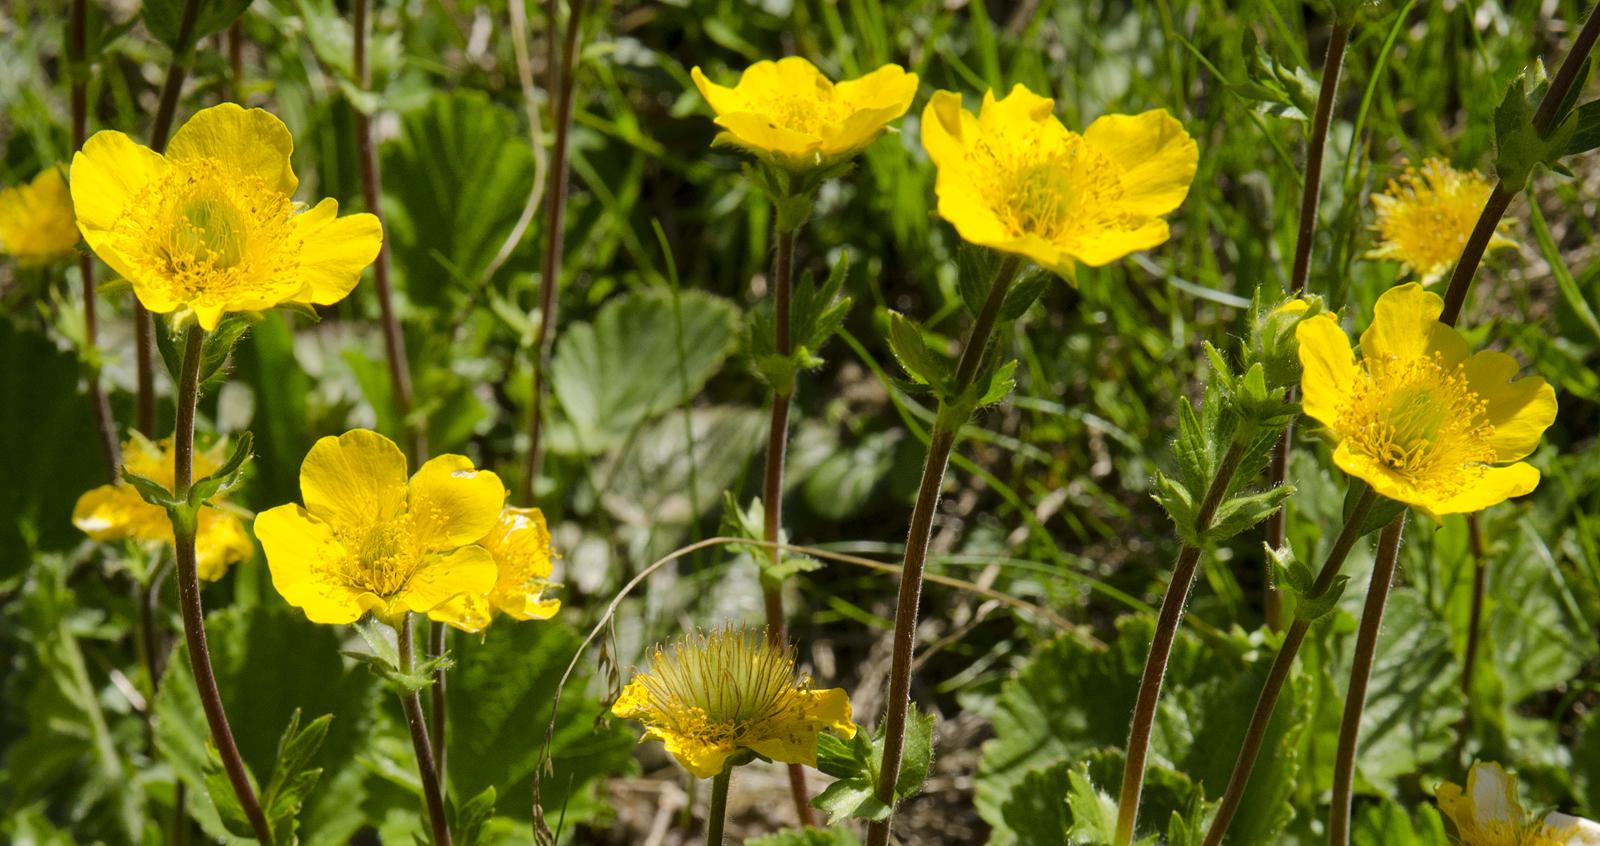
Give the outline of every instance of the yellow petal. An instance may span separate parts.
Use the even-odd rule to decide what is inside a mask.
[[[231,565],[248,559],[254,554],[254,547],[244,530],[241,520],[234,513],[216,508],[208,507],[200,511],[197,527],[196,544],[197,569],[199,578],[206,581],[216,581],[224,576]]]
[[[379,219],[372,214],[360,213],[339,218],[337,201],[329,198],[293,218],[295,234],[303,241],[300,252],[301,274],[310,290],[303,301],[315,304],[331,304],[342,300],[356,286],[363,270],[376,259],[381,248],[383,234]]]
[[[1487,403],[1487,417],[1494,430],[1488,441],[1495,450],[1496,461],[1514,461],[1526,457],[1536,449],[1544,431],[1554,422],[1558,410],[1554,389],[1538,376],[1515,380],[1520,367],[1514,358],[1504,353],[1493,351],[1480,351],[1467,360],[1464,366],[1469,387]]]
[[[493,559],[485,549],[474,545],[463,547],[446,556],[435,556],[426,561],[412,576],[391,602],[396,616],[405,612],[425,613],[460,595],[467,594],[485,595],[493,586],[496,573]]]
[[[1483,475],[1466,488],[1449,499],[1428,504],[1424,509],[1436,518],[1449,514],[1477,512],[1510,499],[1530,493],[1537,487],[1540,477],[1539,471],[1528,463],[1519,462],[1508,466],[1486,468]]]
[[[780,762],[815,766],[820,725],[805,723],[790,723],[765,736],[747,741],[747,747],[769,759]]]
[[[443,623],[469,633],[480,633],[487,628],[492,619],[492,609],[483,596],[475,594],[460,594],[429,611],[427,615],[430,620]]]
[[[725,767],[727,759],[737,750],[732,742],[709,743],[695,738],[673,734],[657,734],[663,741],[667,752],[680,762],[695,778],[707,779],[718,775]]]
[[[612,714],[623,719],[639,719],[653,712],[651,705],[652,700],[647,686],[639,676],[635,676],[624,688],[611,709]]]
[[[1084,133],[1084,140],[1122,169],[1120,180],[1125,193],[1118,205],[1135,215],[1160,215],[1175,210],[1186,197],[1197,170],[1198,150],[1196,143],[1179,122],[1164,110],[1156,109],[1135,116],[1105,115],[1094,121]]]
[[[163,510],[144,501],[131,486],[117,484],[97,487],[81,495],[73,510],[72,523],[96,541],[115,541],[127,539],[146,541],[165,541],[171,537],[170,521]]]
[[[923,110],[921,122],[921,141],[930,158],[939,169],[939,176],[943,179],[947,169],[961,164],[965,158],[968,139],[974,136],[977,130],[975,118],[963,109],[960,95],[953,92],[941,90],[934,93]]]
[[[1435,797],[1441,813],[1450,821],[1453,828],[1459,833],[1474,830],[1471,802],[1466,797],[1459,785],[1447,782],[1440,785],[1436,790]]]
[[[744,110],[744,100],[735,89],[726,87],[713,82],[701,71],[700,67],[696,66],[691,69],[691,77],[696,86],[716,114],[723,114]]]
[[[261,109],[245,109],[234,103],[224,103],[198,112],[174,134],[167,148],[167,156],[173,160],[210,158],[239,176],[259,178],[268,186],[286,195],[292,195],[299,184],[291,166],[293,139],[287,127],[275,116]]]
[[[303,508],[293,504],[275,507],[259,514],[254,521],[255,533],[263,548],[274,587],[289,605],[301,608],[312,622],[338,624],[354,623],[366,610],[358,600],[361,593],[336,577],[340,564],[348,555],[328,524],[315,519]]]
[[[1417,488],[1410,479],[1395,473],[1386,466],[1351,448],[1348,442],[1340,442],[1334,449],[1333,456],[1336,466],[1347,473],[1368,483],[1376,493],[1389,499],[1419,508],[1431,516],[1436,516],[1433,507],[1435,499]]]
[[[846,693],[842,688],[808,692],[811,702],[808,715],[826,728],[833,730],[847,738],[853,737],[857,729],[853,721],[852,708]]]
[[[1096,267],[1103,266],[1133,253],[1160,245],[1169,239],[1169,227],[1165,220],[1158,218],[1148,218],[1132,229],[1106,229],[1094,231],[1074,240],[1071,250],[1073,256],[1085,264]]]
[[[1525,823],[1525,814],[1518,798],[1515,779],[1496,763],[1488,762],[1475,762],[1469,771],[1467,789],[1472,813],[1470,818],[1477,828],[1493,823],[1508,823],[1519,827]]]
[[[1357,373],[1349,340],[1336,319],[1331,314],[1322,314],[1304,320],[1295,327],[1301,368],[1302,408],[1307,415],[1332,429],[1337,425],[1339,406],[1351,392]]]
[[[728,131],[719,136],[719,141],[747,148],[755,152],[767,152],[808,163],[817,153],[820,147],[820,141],[817,137],[778,126],[765,116],[750,112],[738,112],[718,116],[714,122]]]
[[[985,131],[994,130],[1002,133],[1008,125],[1029,122],[1044,122],[1050,120],[1054,113],[1054,100],[1036,94],[1020,83],[1015,85],[1007,96],[997,100],[992,89],[986,92],[978,117],[979,124]]]
[[[1388,289],[1376,302],[1374,320],[1361,337],[1361,353],[1373,369],[1381,368],[1393,361],[1404,361],[1439,352],[1443,366],[1450,367],[1465,360],[1469,351],[1466,342],[1455,329],[1438,322],[1444,301],[1415,282]]]
[[[168,166],[161,155],[135,142],[122,132],[100,131],[87,140],[80,151],[74,155],[70,175],[70,188],[78,225],[90,247],[121,275],[129,276],[129,266],[118,254],[106,248],[109,232],[123,213],[131,197],[164,174]]]
[[[871,110],[884,109],[890,112],[889,120],[898,117],[907,111],[916,94],[918,83],[918,75],[906,72],[900,65],[887,64],[862,77],[837,83],[834,88],[837,97],[858,110]]]
[[[476,470],[469,458],[459,455],[441,455],[426,462],[411,480],[407,493],[408,511],[414,521],[419,541],[430,551],[444,551],[471,544],[484,537],[498,522],[506,493],[500,478],[492,472]]]
[[[306,510],[341,532],[363,529],[394,516],[406,500],[406,459],[398,447],[387,438],[371,430],[355,429],[336,437],[324,437],[315,443],[302,464],[300,483]]]
[[[515,619],[525,621],[550,619],[558,613],[562,602],[558,599],[545,599],[539,594],[522,591],[506,591],[496,590],[490,593],[490,601],[495,608]]]

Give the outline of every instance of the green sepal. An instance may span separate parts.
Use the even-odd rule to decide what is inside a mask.
[[[1051,282],[1057,278],[1055,274],[1036,265],[1030,265],[1012,284],[1006,295],[999,314],[1001,321],[1011,321],[1020,318],[1043,293]]]
[[[301,711],[297,708],[292,714],[289,724],[281,736],[274,771],[260,797],[276,846],[293,846],[297,841],[298,814],[307,797],[311,795],[323,772],[323,768],[311,766],[311,761],[326,738],[334,715],[326,714],[300,727]]]
[[[1314,623],[1336,609],[1349,581],[1349,575],[1338,575],[1324,592],[1315,591],[1316,575],[1308,564],[1298,558],[1291,546],[1286,543],[1282,548],[1274,550],[1269,544],[1263,544],[1273,577],[1279,589],[1292,595],[1295,600],[1295,618]]]
[[[877,798],[876,789],[882,763],[884,746],[883,726],[869,737],[867,731],[860,731],[848,742],[826,732],[818,736],[817,768],[838,780],[812,799],[812,806],[830,814],[829,825],[846,818],[881,820],[888,818],[891,809]],[[896,780],[895,803],[919,793],[931,769],[934,716],[920,714],[913,703],[907,717],[901,768]]]
[[[953,367],[948,358],[934,351],[927,342],[920,327],[916,322],[896,311],[888,310],[887,315],[889,326],[888,336],[891,350],[904,371],[915,383],[933,388],[936,394],[943,396],[953,372]]]
[[[1241,42],[1241,51],[1246,67],[1246,82],[1228,85],[1235,94],[1254,104],[1253,109],[1259,114],[1303,121],[1313,113],[1320,85],[1306,70],[1282,62],[1268,52],[1258,41],[1253,29],[1246,27]]]
[[[491,785],[458,807],[452,806],[454,823],[451,828],[454,833],[453,842],[462,846],[477,846],[481,843],[488,842],[484,838],[484,826],[493,817],[497,795],[496,789]]]
[[[306,318],[314,324],[321,321],[321,316],[311,304],[291,301],[282,303],[275,307],[276,309],[294,313]]]
[[[235,488],[243,481],[245,468],[252,456],[253,434],[244,430],[236,439],[230,456],[226,462],[213,473],[192,483],[187,502],[198,508],[216,496],[227,492]]]
[[[203,342],[199,370],[199,383],[204,386],[221,374],[231,352],[252,326],[264,319],[259,312],[230,313],[222,319],[214,330],[205,334]]]
[[[1405,504],[1380,495],[1369,511],[1359,531],[1359,536],[1364,536],[1380,530],[1407,508]],[[1362,480],[1352,477],[1343,505],[1342,519],[1347,522],[1353,514],[1356,504],[1360,498],[1369,488],[1368,484]]]

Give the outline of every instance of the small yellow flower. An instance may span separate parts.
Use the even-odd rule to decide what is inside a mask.
[[[1492,190],[1492,183],[1475,171],[1457,171],[1442,159],[1428,158],[1420,169],[1411,165],[1398,180],[1390,180],[1386,194],[1375,194],[1372,199],[1376,209],[1376,221],[1372,227],[1380,236],[1380,244],[1366,254],[1368,258],[1395,260],[1419,277],[1421,284],[1428,285],[1438,281],[1458,260]],[[1503,220],[1487,245],[1488,249],[1520,246],[1504,232],[1510,221]]]
[[[776,62],[760,61],[746,69],[733,89],[711,82],[697,66],[691,72],[694,82],[717,115],[715,123],[723,129],[716,141],[739,146],[781,167],[799,171],[828,166],[855,155],[883,133],[889,122],[905,114],[917,90],[918,78],[897,65],[887,64],[861,78],[834,84],[804,58],[787,57]]]
[[[446,623],[464,631],[479,632],[487,628],[496,610],[518,620],[542,620],[552,618],[560,610],[560,600],[545,598],[542,593],[553,586],[550,581],[555,553],[546,521],[540,509],[504,507],[496,524],[478,543],[493,556],[497,571],[496,581],[488,594],[462,594],[429,612],[430,619]]]
[[[29,183],[0,190],[0,252],[15,256],[23,266],[45,265],[70,256],[79,240],[70,193],[61,166],[53,166],[42,171]]]
[[[977,116],[964,110],[958,93],[937,91],[922,113],[922,142],[937,169],[938,212],[970,243],[1023,256],[1072,280],[1077,262],[1097,267],[1168,240],[1168,224],[1159,216],[1175,210],[1185,198],[1197,170],[1198,147],[1179,122],[1162,109],[1134,116],[1107,115],[1095,120],[1081,136],[1065,128],[1053,114],[1053,102],[1017,85],[1007,97],[998,100],[988,91]]]
[[[1323,423],[1336,442],[1333,459],[1342,470],[1369,483],[1381,495],[1416,507],[1436,519],[1445,514],[1474,512],[1535,489],[1540,472],[1521,460],[1535,450],[1544,430],[1556,419],[1555,391],[1540,377],[1514,379],[1520,367],[1512,356],[1491,350],[1470,354],[1465,340],[1454,328],[1438,322],[1443,300],[1413,283],[1391,289],[1379,297],[1373,322],[1360,338],[1361,359],[1358,364],[1338,320],[1328,313],[1305,319],[1297,328],[1304,413]]]
[[[793,653],[769,643],[761,633],[728,627],[711,633],[688,635],[668,649],[655,648],[649,672],[637,672],[613,706],[612,713],[621,718],[640,720],[646,727],[644,740],[661,739],[668,751],[697,778],[710,778],[722,772],[730,757],[745,749],[772,760],[816,766],[818,733],[827,728],[849,738],[856,732],[847,695],[842,689],[813,690],[809,678],[796,678]]]
[[[392,441],[374,432],[360,429],[316,442],[301,467],[300,484],[305,506],[290,504],[268,510],[256,517],[255,530],[266,554],[274,586],[289,604],[303,609],[313,623],[352,623],[368,612],[394,626],[410,612],[427,612],[459,595],[488,593],[496,581],[495,563],[489,552],[475,543],[496,524],[506,494],[499,478],[491,472],[476,470],[464,455],[442,455],[428,461],[407,482],[405,457]]]
[[[1452,783],[1444,783],[1435,791],[1439,808],[1452,823],[1461,846],[1600,846],[1600,823],[1552,811],[1541,819],[1525,811],[1518,800],[1516,780],[1495,763],[1475,762],[1469,771],[1466,791]]]
[[[367,213],[337,218],[338,202],[329,198],[306,210],[291,199],[299,183],[290,164],[293,140],[284,123],[265,111],[225,104],[200,111],[174,134],[165,156],[137,144],[121,132],[101,131],[89,139],[73,161],[70,187],[80,229],[92,250],[131,284],[139,302],[156,314],[191,309],[203,329],[213,330],[225,312],[264,310],[283,303],[328,304],[343,300],[378,253],[383,235],[377,218]]]
[[[131,540],[172,545],[174,540],[170,519],[164,509],[146,502],[134,488],[120,481],[92,489],[78,498],[72,517],[74,525],[98,542]],[[222,497],[215,497],[211,507],[202,508],[199,513],[196,538],[196,561],[199,578],[209,581],[219,580],[232,564],[246,560],[254,554],[254,547],[244,530],[242,521]],[[128,470],[173,489],[176,458],[171,437],[157,444],[136,433],[122,447],[123,464]],[[226,460],[226,444],[220,441],[208,449],[194,452],[193,475],[198,479],[215,472]]]

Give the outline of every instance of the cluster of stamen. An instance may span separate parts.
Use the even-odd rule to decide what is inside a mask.
[[[652,657],[650,670],[638,677],[648,694],[651,713],[647,719],[671,730],[676,735],[690,737],[709,743],[740,742],[757,729],[780,717],[804,711],[800,693],[810,689],[809,678],[796,678],[793,653],[769,643],[761,633],[729,628],[706,634],[692,634],[669,649],[657,648]]]
[[[1487,419],[1487,402],[1469,386],[1461,365],[1446,367],[1439,353],[1407,359],[1366,360],[1353,390],[1339,412],[1339,430],[1349,447],[1387,469],[1393,476],[1437,498],[1449,498],[1482,476],[1495,454],[1488,441],[1495,429]]]
[[[164,285],[175,301],[205,305],[220,305],[242,298],[273,302],[293,294],[299,284],[296,279],[299,245],[293,226],[294,207],[290,198],[253,176],[238,176],[211,159],[174,160],[165,175],[152,181],[132,197],[113,229],[116,248],[137,270],[140,283]]]
[[[398,594],[407,584],[423,561],[425,554],[417,536],[415,520],[410,514],[403,513],[390,519],[371,525],[340,539],[348,554],[338,563],[339,574],[343,581],[352,588],[388,597]]]
[[[807,97],[803,92],[790,93],[786,92],[763,98],[759,105],[759,113],[766,116],[771,123],[780,128],[816,137],[822,136],[827,129],[845,121],[852,112],[851,106],[839,99],[832,91],[819,91]]]
[[[1123,216],[1111,211],[1123,191],[1114,165],[1075,133],[1052,134],[1043,127],[1030,127],[1023,132],[1008,128],[989,132],[975,141],[968,154],[967,166],[987,207],[993,210],[1012,236],[1034,235],[1055,243],[1070,242],[1079,233],[1123,226]]]
[[[1399,179],[1390,181],[1386,197],[1378,198],[1376,228],[1384,241],[1389,243],[1394,256],[1415,268],[1424,271],[1450,264],[1458,258],[1491,190],[1489,183],[1476,173],[1457,173],[1442,161],[1429,159],[1420,170],[1410,169]]]

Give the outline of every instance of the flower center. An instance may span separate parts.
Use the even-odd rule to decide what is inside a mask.
[[[768,644],[760,633],[730,631],[690,637],[669,652],[658,651],[653,658],[651,670],[641,677],[660,716],[677,733],[707,739],[728,739],[738,743],[748,730],[791,711],[804,710],[795,693],[809,687],[809,680],[795,678],[793,660],[787,653]]]
[[[1401,183],[1391,183],[1390,192],[1394,201],[1381,209],[1376,227],[1382,239],[1394,245],[1396,256],[1421,272],[1429,272],[1452,264],[1459,256],[1490,192],[1490,185],[1475,174],[1458,174],[1441,163],[1429,162],[1422,171],[1407,174]]]
[[[760,110],[772,123],[780,128],[812,136],[819,137],[829,128],[842,122],[850,115],[850,109],[834,97],[831,92],[819,90],[809,97],[797,94],[781,93],[765,101]]]
[[[1028,131],[991,131],[989,137],[977,139],[967,158],[985,203],[1013,236],[1034,235],[1055,243],[1071,241],[1077,232],[1118,224],[1120,216],[1110,210],[1123,191],[1114,166],[1073,132],[1056,135],[1030,127]]]
[[[1495,430],[1486,417],[1487,403],[1468,385],[1462,366],[1445,367],[1438,353],[1406,360],[1363,361],[1363,371],[1339,415],[1339,428],[1346,432],[1349,446],[1413,486],[1443,498],[1455,494],[1480,477],[1495,456],[1489,440]]]
[[[386,597],[392,596],[403,590],[425,555],[416,535],[414,522],[409,514],[402,514],[392,519],[371,526],[348,547],[357,551],[346,563],[346,576],[351,586]]]
[[[279,300],[301,285],[297,278],[299,241],[294,235],[294,208],[290,198],[254,176],[238,176],[210,158],[171,161],[168,171],[135,194],[112,229],[115,245],[141,283],[165,288],[170,298],[183,303],[215,305],[260,301],[264,306]]]

